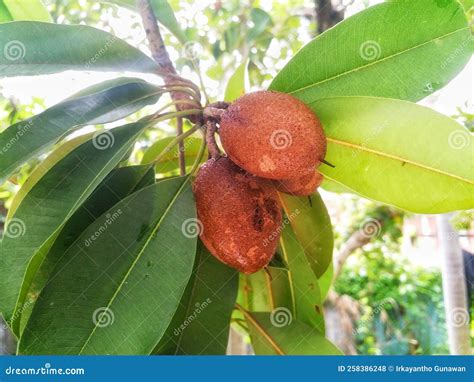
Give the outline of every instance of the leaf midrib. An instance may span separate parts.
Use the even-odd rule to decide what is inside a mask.
[[[432,43],[437,40],[442,40],[449,36],[460,32],[465,30],[469,30],[469,27],[464,27],[441,36],[432,39],[412,47],[388,56],[383,58],[379,60],[376,60],[365,65],[354,68],[336,75],[300,88],[299,88],[286,93],[290,94],[294,94],[319,85],[323,83],[331,81],[344,76],[367,68],[372,66],[386,61],[408,52],[419,48],[425,45]]]
[[[292,271],[291,270],[289,266],[289,260],[286,247],[285,240],[284,242],[282,235],[280,238],[280,243],[283,255],[285,261],[288,266],[287,270],[288,274],[288,279],[290,290],[292,302],[292,307],[293,313],[296,317],[297,313],[296,306],[296,296],[294,288],[293,277]],[[282,203],[285,211],[286,213],[286,208],[284,203]],[[280,200],[282,201],[282,199],[280,196]]]
[[[279,354],[277,355],[285,355],[285,353],[271,336],[254,318],[251,314],[251,313],[239,306],[236,307],[242,312],[246,319],[250,321],[253,326],[257,329],[268,342],[273,349]]]
[[[327,141],[344,146],[353,148],[362,151],[383,157],[401,162],[407,163],[425,170],[440,174],[450,178],[456,179],[469,184],[474,185],[474,181],[469,180],[457,175],[451,174],[442,170],[431,167],[414,161],[406,158],[402,158],[395,155],[386,153],[376,150],[372,149],[356,144],[339,140],[333,138],[327,137]]]
[[[144,252],[160,227],[164,219],[174,205],[177,199],[181,194],[184,188],[187,184],[190,178],[189,175],[183,182],[172,199],[161,217],[152,231],[135,259],[132,263],[110,300],[105,309],[108,310],[115,300],[120,292],[123,286],[138,262],[141,258]],[[94,323],[94,327],[84,344],[81,348],[78,354],[82,354],[85,348],[95,333],[98,327],[98,322]]]

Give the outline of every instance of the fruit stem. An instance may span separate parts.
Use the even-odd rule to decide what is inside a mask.
[[[215,139],[215,134],[217,130],[216,122],[212,120],[208,119],[205,124],[206,124],[206,141],[208,148],[209,153],[211,158],[216,159],[220,157],[221,153]]]
[[[335,168],[336,166],[329,162],[323,159],[324,160],[320,160],[320,162],[325,164],[332,168]]]

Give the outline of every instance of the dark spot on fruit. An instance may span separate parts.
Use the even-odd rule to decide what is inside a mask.
[[[279,215],[279,207],[276,201],[272,199],[268,198],[265,198],[264,203],[265,210],[267,211],[267,212],[271,217],[273,221],[277,220],[277,219]]]
[[[258,204],[256,205],[255,206],[254,211],[252,219],[252,224],[255,230],[262,233],[264,224],[263,212],[260,206]]]

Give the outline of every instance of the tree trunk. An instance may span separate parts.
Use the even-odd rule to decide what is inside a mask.
[[[322,33],[326,30],[332,27],[344,19],[344,10],[339,11],[334,8],[331,0],[315,0],[316,19],[317,25],[317,33],[318,35]]]
[[[467,305],[467,293],[463,258],[458,235],[449,222],[451,214],[446,214],[437,216],[438,235],[440,246],[440,251],[442,258],[442,276],[443,292],[450,353],[454,355],[462,355],[471,354],[469,326],[470,322],[470,317]]]

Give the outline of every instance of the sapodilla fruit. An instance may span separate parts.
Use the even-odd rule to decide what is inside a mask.
[[[277,248],[282,220],[281,208],[277,193],[270,181],[253,176],[237,166],[228,157],[221,157],[217,159],[210,159],[200,168],[193,186],[197,210],[197,216],[202,225],[201,239],[209,251],[222,262],[240,271],[248,274],[256,272],[269,263]]]
[[[323,176],[319,173],[315,171],[310,173],[299,178],[290,179],[284,180],[274,180],[273,182],[275,187],[278,191],[297,196],[308,196],[315,192],[315,191],[321,184],[323,180]]]
[[[309,107],[299,100],[287,94],[269,91],[259,91],[247,94],[234,101],[221,116],[219,134],[223,147],[230,159],[240,167],[257,176],[272,179],[290,179],[300,177],[313,171],[324,158],[326,151],[326,139],[320,121]]]

